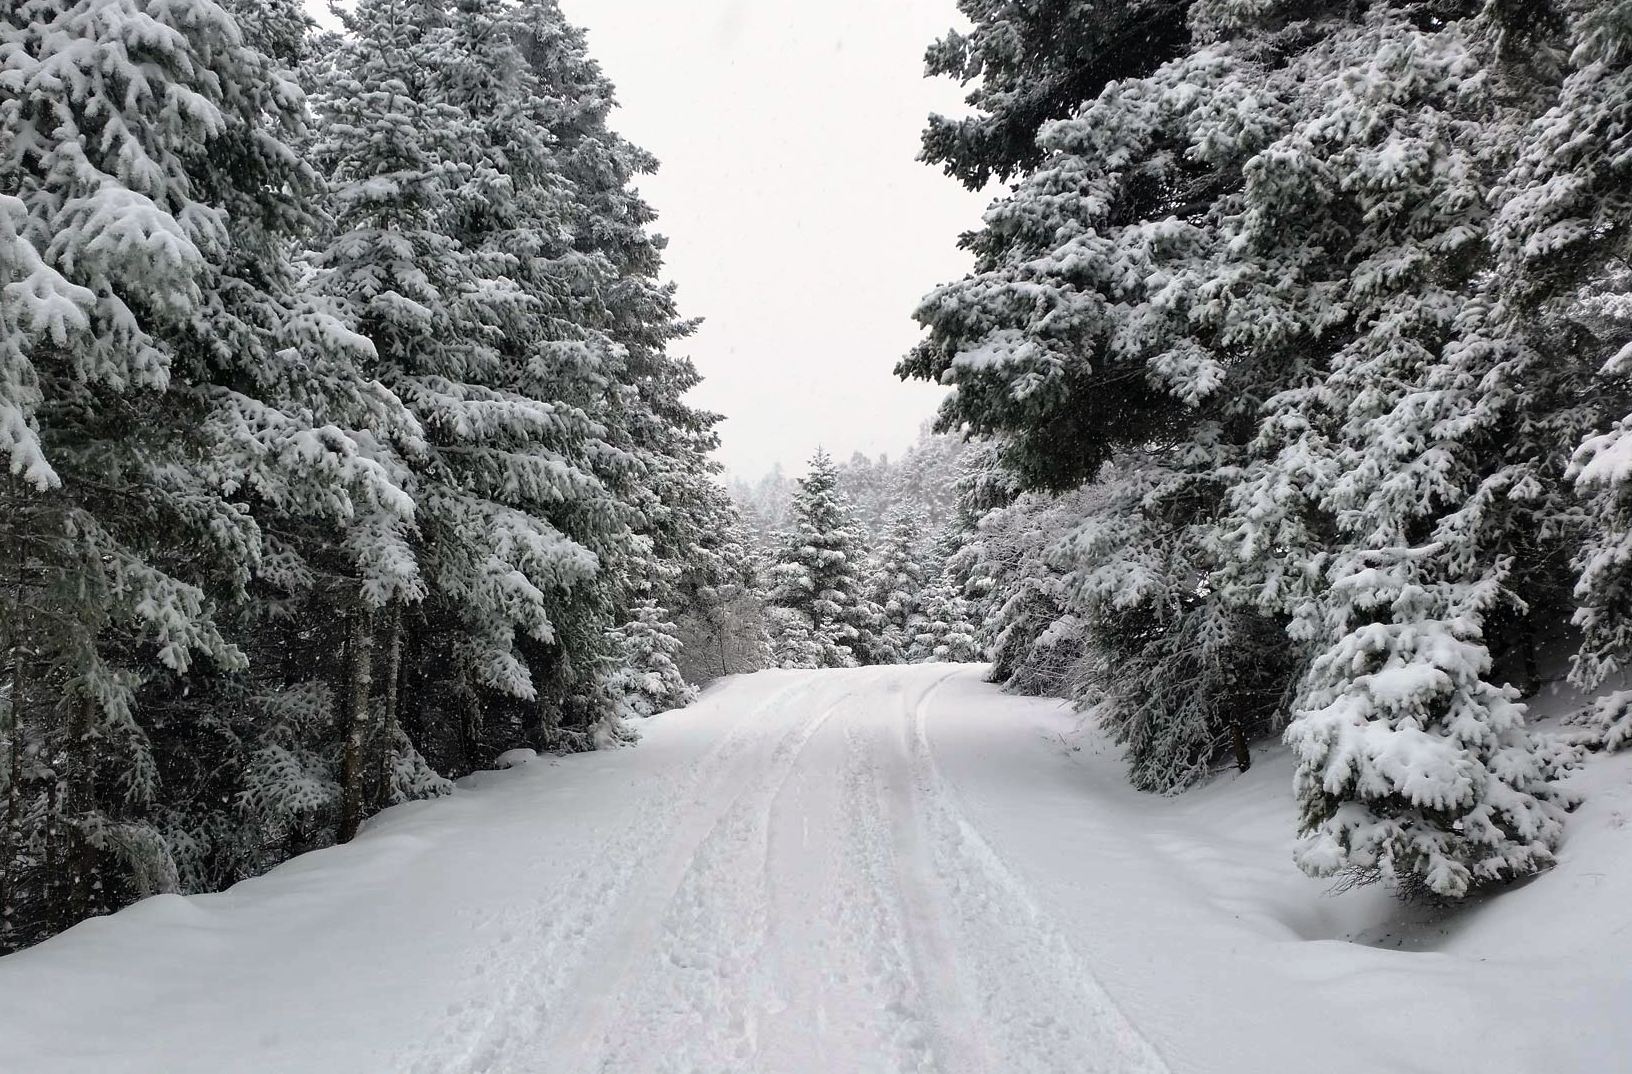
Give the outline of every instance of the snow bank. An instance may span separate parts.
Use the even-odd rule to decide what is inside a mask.
[[[1571,781],[1586,801],[1572,816],[1557,867],[1519,887],[1440,910],[1402,905],[1378,886],[1339,893],[1293,868],[1292,760],[1281,746],[1259,749],[1250,772],[1222,774],[1184,795],[1162,798],[1127,788],[1117,748],[1058,701],[991,697],[984,685],[960,682],[935,727],[938,751],[976,826],[1031,883],[1132,1021],[1156,1042],[1174,1071],[1255,1074],[1293,1070],[1507,1074],[1604,1074],[1632,1066],[1632,788],[1632,755],[1595,756]],[[1536,706],[1545,729],[1580,700],[1565,695]],[[994,736],[998,708],[1010,731]]]

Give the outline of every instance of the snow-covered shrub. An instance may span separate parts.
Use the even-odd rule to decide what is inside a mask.
[[[608,687],[626,717],[645,717],[687,705],[696,698],[696,690],[682,675],[675,659],[682,647],[681,641],[663,609],[650,599],[635,603],[628,621],[608,633],[616,666],[607,678]]]

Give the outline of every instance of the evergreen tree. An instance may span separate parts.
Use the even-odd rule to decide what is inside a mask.
[[[915,505],[907,504],[897,511],[877,555],[865,593],[866,599],[881,610],[880,651],[886,663],[905,662],[912,645],[922,613],[921,596],[929,573],[925,565],[925,526],[923,514]]]
[[[553,142],[552,160],[572,193],[561,213],[571,244],[553,255],[556,278],[571,284],[555,301],[611,346],[613,383],[590,411],[605,430],[601,475],[624,504],[639,541],[613,557],[602,552],[607,603],[614,609],[638,599],[652,599],[671,609],[684,634],[737,670],[753,670],[765,660],[756,602],[746,597],[745,562],[721,563],[721,540],[730,527],[720,493],[718,467],[709,454],[717,445],[717,416],[690,406],[682,398],[700,379],[691,362],[668,349],[695,329],[677,313],[673,286],[660,278],[664,240],[649,229],[656,215],[633,186],[640,176],[656,170],[656,160],[612,131],[607,120],[615,103],[613,86],[587,52],[583,32],[565,20],[555,0],[527,0],[516,9],[516,39],[534,79]],[[693,633],[710,622],[718,632]],[[681,655],[687,666],[709,666]]]
[[[219,888],[302,850],[351,836],[374,809],[450,789],[445,778],[520,740],[576,747],[616,739],[619,715],[650,703],[656,683],[677,703],[690,696],[674,673],[675,635],[654,599],[683,596],[752,640],[752,566],[736,548],[711,459],[713,418],[680,402],[696,371],[664,349],[690,327],[676,316],[647,209],[629,183],[653,162],[606,129],[611,90],[553,4],[474,0],[366,0],[318,50],[298,0],[144,3],[127,0],[28,0],[0,16],[0,437],[14,477],[0,493],[0,626],[0,949],[18,945],[147,892]],[[302,64],[318,105],[313,125],[293,67]]]
[[[925,529],[930,532],[938,531],[954,522],[960,513],[957,491],[959,476],[968,444],[961,435],[936,433],[926,425],[916,440],[890,468],[886,490],[887,502],[883,516],[887,517],[896,505],[915,504],[923,512]]]
[[[750,672],[770,666],[771,660],[760,588],[761,565],[737,507],[727,492],[709,476],[701,478],[705,483],[697,491],[699,530],[684,561],[674,586],[679,610],[676,620],[683,647],[677,661],[687,681],[701,684],[720,676]]]
[[[1112,84],[1073,118],[1045,129],[1042,166],[988,213],[988,227],[971,239],[978,261],[973,275],[928,297],[918,312],[930,335],[901,366],[901,373],[954,382],[940,422],[988,436],[1003,478],[989,482],[1003,512],[982,529],[975,566],[994,588],[989,635],[996,674],[1023,689],[1060,689],[1088,704],[1124,682],[1086,683],[1077,662],[1102,658],[1107,667],[1128,656],[1111,633],[1092,629],[1140,617],[1154,624],[1175,623],[1174,608],[1200,600],[1218,605],[1228,594],[1196,583],[1229,562],[1215,535],[1231,489],[1228,478],[1247,453],[1254,407],[1287,371],[1279,353],[1258,353],[1212,334],[1208,293],[1228,264],[1212,214],[1223,215],[1240,182],[1240,162],[1225,155],[1226,146],[1249,158],[1263,135],[1256,125],[1228,128],[1217,113],[1192,109],[1185,93],[1250,94],[1255,83],[1204,52],[1191,63],[1176,59],[1145,77]],[[1248,668],[1274,665],[1284,645],[1271,641],[1228,656]],[[1164,705],[1154,718],[1186,725],[1198,714],[1194,707]],[[1104,493],[1083,498],[1048,498],[1096,478],[1104,482]],[[1273,629],[1233,632],[1243,639],[1272,639]],[[1186,737],[1216,740],[1216,732],[1197,726]],[[1033,498],[1002,507],[1019,490],[1033,490]],[[1262,728],[1271,712],[1240,714]],[[1206,145],[1208,152],[1179,152],[1189,145]]]
[[[1523,201],[1525,126],[1548,109],[1561,55],[1560,21],[1528,4],[1298,4],[1205,0],[1188,5],[1189,39],[1120,59],[1085,32],[1046,46],[1024,35],[1024,12],[978,23],[971,54],[1029,61],[1087,41],[1075,72],[1090,80],[1104,63],[1154,61],[1136,76],[1109,83],[1079,113],[1043,128],[1035,170],[988,213],[973,275],[928,297],[918,314],[931,331],[901,370],[954,385],[941,421],[1001,438],[1004,464],[1023,487],[1057,492],[1095,481],[1107,494],[1048,555],[1063,567],[1061,612],[1078,616],[1105,690],[1134,690],[1118,728],[1169,757],[1129,758],[1150,773],[1184,772],[1205,744],[1291,716],[1306,840],[1299,859],[1310,872],[1383,876],[1448,895],[1545,866],[1561,827],[1552,756],[1528,736],[1505,670],[1561,612],[1579,519],[1561,475],[1569,450],[1599,423],[1565,317],[1505,288],[1494,220]],[[990,113],[970,120],[962,167],[999,173],[1032,160],[972,138],[995,132],[1013,102],[994,95]],[[1192,681],[1212,677],[1201,708],[1139,684]],[[1550,235],[1606,235],[1605,227],[1570,223]]]
[[[391,424],[395,400],[354,373],[368,346],[300,293],[289,245],[307,226],[312,177],[287,146],[301,134],[301,91],[215,4],[169,4],[128,19],[114,0],[39,0],[21,5],[0,24],[0,168],[14,192],[0,204],[0,244],[5,244],[4,433],[14,472],[1,538],[9,564],[9,750],[41,763],[12,765],[0,897],[7,944],[139,894],[178,886],[196,817],[180,808],[197,789],[186,766],[191,728],[174,720],[184,681],[242,670],[246,655],[225,633],[227,611],[284,562],[267,526],[296,513],[318,528],[359,514],[379,517],[382,534],[405,527],[412,508],[370,434],[350,431]],[[28,872],[37,902],[56,918],[25,923],[18,913]],[[25,832],[28,794],[50,803]]]
[[[557,258],[560,265],[572,267],[577,292],[562,299],[578,311],[574,318],[610,340],[621,359],[616,387],[601,418],[612,446],[629,454],[633,469],[618,491],[634,508],[637,530],[651,541],[648,553],[629,573],[654,577],[660,602],[677,608],[684,563],[716,510],[711,489],[719,468],[708,455],[717,445],[717,415],[689,406],[682,397],[701,380],[690,360],[670,353],[668,347],[694,332],[695,324],[678,316],[674,286],[660,278],[665,240],[650,231],[656,215],[634,186],[639,177],[657,170],[655,158],[616,134],[607,123],[616,98],[612,84],[588,54],[583,32],[565,20],[555,0],[525,0],[516,12],[518,45],[534,78],[554,143],[553,162],[573,193],[563,213],[573,244]]]
[[[951,31],[927,50],[926,73],[977,84],[966,99],[974,114],[956,119],[933,115],[923,137],[923,160],[938,164],[971,189],[982,189],[993,177],[1004,180],[1035,167],[1043,157],[1036,138],[1047,122],[1067,118],[1111,82],[1144,74],[1187,42],[1186,4],[1154,0],[959,0],[958,9],[973,26],[968,32]]]
[[[419,680],[414,693],[463,711],[461,752],[491,751],[523,741],[542,746],[573,697],[589,708],[596,693],[591,676],[568,697],[540,695],[534,666],[597,665],[606,626],[583,621],[586,605],[568,603],[593,584],[602,565],[598,553],[614,547],[628,529],[617,502],[585,459],[596,451],[599,428],[576,402],[596,389],[562,384],[565,375],[596,379],[595,350],[551,318],[550,278],[539,263],[548,252],[561,184],[551,167],[548,130],[533,109],[534,86],[511,35],[508,11],[495,0],[369,0],[350,15],[350,36],[333,61],[318,103],[326,125],[315,154],[330,171],[336,233],[316,260],[326,290],[347,304],[378,350],[381,379],[405,401],[427,434],[423,451],[413,460],[420,558],[428,593],[408,624],[420,669],[438,667],[444,680]],[[565,374],[553,359],[565,350],[579,359]],[[365,593],[359,615],[383,604]],[[552,651],[576,641],[579,653]]]
[[[1052,554],[1055,546],[1097,506],[1092,501],[1096,489],[1054,497],[1030,492],[988,512],[981,520],[976,536],[958,553],[965,572],[986,597],[979,638],[992,664],[991,678],[1015,693],[1077,698],[1082,664],[1088,652],[1087,621],[1068,609],[1070,573],[1060,567]]]
[[[1537,81],[1512,38],[1523,31],[1493,9],[1423,30],[1403,12],[1349,26],[1335,20],[1327,38],[1293,66],[1309,99],[1295,96],[1268,164],[1248,180],[1241,240],[1273,266],[1299,264],[1297,303],[1242,301],[1239,312],[1264,324],[1272,309],[1294,314],[1282,324],[1328,343],[1318,381],[1269,399],[1258,444],[1267,456],[1238,490],[1243,555],[1261,575],[1251,588],[1259,605],[1274,603],[1292,615],[1291,633],[1310,653],[1286,736],[1299,760],[1297,783],[1305,838],[1298,861],[1316,876],[1347,872],[1458,897],[1473,884],[1532,872],[1548,864],[1561,832],[1563,801],[1552,785],[1553,764],[1524,728],[1523,709],[1494,657],[1556,605],[1558,582],[1546,564],[1566,560],[1571,529],[1561,461],[1591,418],[1570,403],[1581,366],[1550,358],[1513,330],[1501,301],[1488,294],[1488,216],[1480,200],[1517,140],[1511,107]],[[1303,207],[1293,247],[1266,226],[1294,206]],[[1504,80],[1505,97],[1462,80],[1481,67]],[[1310,256],[1342,231],[1342,254],[1329,260]],[[1388,132],[1331,141],[1332,124],[1346,130]]]
[[[863,551],[853,525],[850,506],[838,488],[837,469],[825,451],[816,451],[793,503],[794,528],[785,536],[781,556],[771,572],[772,586],[768,598],[775,611],[771,624],[774,650],[779,665],[786,667],[843,667],[875,662],[879,655],[878,612],[862,595],[858,569]]]
[[[860,452],[854,452],[849,461],[838,466],[840,486],[852,507],[855,519],[865,539],[872,545],[885,533],[891,515],[898,501],[894,500],[893,466],[888,456],[881,455],[875,460]]]
[[[696,697],[696,691],[682,676],[676,658],[682,646],[675,624],[668,621],[663,610],[650,600],[637,602],[630,620],[611,631],[610,645],[617,665],[609,678],[609,686],[625,716],[645,717],[687,705]]]
[[[913,662],[972,662],[983,657],[976,637],[978,626],[974,621],[971,603],[962,593],[955,580],[944,574],[927,587],[923,595],[919,627],[909,654]]]
[[[1574,593],[1579,603],[1573,619],[1583,634],[1570,676],[1578,685],[1591,691],[1622,669],[1632,648],[1632,507],[1632,469],[1625,460],[1632,445],[1632,418],[1622,418],[1586,439],[1572,458],[1569,473],[1583,498],[1592,525],[1574,560],[1580,576]],[[1623,397],[1632,368],[1632,272],[1623,267],[1589,289],[1583,319],[1591,328],[1589,349],[1613,354],[1600,370],[1601,385],[1615,397]],[[1618,749],[1632,741],[1632,713],[1627,703],[1632,694],[1617,690],[1591,709],[1591,720],[1607,749]]]
[[[774,550],[777,536],[787,530],[796,484],[785,476],[780,464],[776,464],[771,471],[752,484],[738,477],[729,484],[730,495],[741,513],[751,536],[757,546],[768,551]]]
[[[1628,393],[1632,385],[1632,195],[1629,190],[1631,119],[1626,106],[1632,87],[1626,58],[1632,53],[1632,7],[1616,1],[1562,4],[1547,14],[1563,22],[1558,49],[1569,54],[1556,98],[1519,135],[1521,149],[1500,186],[1505,195],[1493,228],[1509,325],[1541,348],[1554,347],[1598,366],[1590,391],[1601,400],[1596,422],[1571,460],[1570,473],[1591,521],[1573,562],[1578,573],[1576,622],[1583,636],[1571,676],[1582,687],[1593,690],[1621,669],[1632,650],[1628,594],[1632,587],[1632,498],[1628,483]],[[1632,739],[1632,723],[1621,691],[1592,708],[1604,744],[1614,749]]]

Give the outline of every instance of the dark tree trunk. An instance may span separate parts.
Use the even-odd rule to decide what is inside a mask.
[[[66,898],[57,900],[61,915],[57,925],[58,932],[86,918],[94,912],[92,904],[97,882],[96,853],[90,833],[96,811],[96,799],[94,783],[96,765],[95,702],[81,698],[73,705],[67,747],[66,765],[67,783],[64,796],[66,809],[71,818],[67,830],[67,849],[64,857]]]
[[[1528,698],[1537,696],[1541,691],[1543,684],[1535,637],[1534,634],[1528,634],[1524,642],[1524,650],[1526,681],[1523,697]]]
[[[1243,728],[1239,720],[1230,720],[1230,732],[1235,762],[1238,770],[1244,772],[1251,768],[1251,758],[1249,745]]]
[[[394,603],[388,611],[383,693],[378,772],[378,781],[374,797],[374,809],[379,810],[390,804],[394,751],[398,730],[399,681],[401,666],[403,623],[400,608]]]
[[[21,801],[23,709],[26,702],[25,683],[26,669],[21,638],[15,636],[11,639],[13,662],[12,681],[8,709],[7,738],[7,765],[8,779],[4,828],[0,840],[0,954],[18,948],[16,911],[17,857],[21,842]]]
[[[372,687],[373,636],[370,611],[359,594],[348,621],[347,662],[346,734],[342,778],[342,804],[337,839],[341,843],[349,842],[356,834],[363,819],[366,746],[369,724],[369,705]]]
[[[562,716],[557,685],[561,671],[560,647],[558,643],[547,645],[532,644],[526,653],[536,692],[536,698],[528,707],[524,736],[529,747],[542,751],[553,748],[562,722]]]
[[[399,697],[399,725],[410,740],[440,772],[446,767],[448,751],[443,736],[434,735],[426,715],[427,677],[423,618],[402,608],[399,612],[404,657],[400,674],[401,690]]]

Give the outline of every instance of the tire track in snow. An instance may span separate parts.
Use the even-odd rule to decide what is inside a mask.
[[[936,1047],[932,1028],[934,1007],[928,1002],[915,961],[890,828],[886,818],[877,754],[883,747],[876,726],[863,729],[845,728],[846,757],[841,804],[844,849],[847,865],[842,896],[837,902],[837,917],[847,940],[846,949],[861,961],[863,986],[873,1008],[870,1030],[884,1050],[875,1057],[879,1074],[930,1074],[948,1069]]]
[[[925,727],[935,693],[956,671],[897,702],[868,694],[871,679],[803,677],[744,714],[704,755],[667,774],[611,839],[591,831],[567,859],[586,863],[571,878],[552,879],[550,895],[507,916],[517,935],[492,947],[489,970],[462,990],[472,998],[448,1032],[394,1070],[425,1074],[725,1074],[855,1071],[867,1074],[1166,1074],[1167,1067],[1112,1002],[1021,880],[973,828],[931,754]],[[801,811],[826,823],[810,836],[825,855],[819,864],[799,863]],[[786,873],[816,892],[816,899],[788,897]],[[824,707],[822,681],[844,691]]]
[[[828,723],[801,756],[797,772],[772,803],[766,833],[765,899],[770,930],[760,971],[771,990],[771,1006],[762,1022],[754,1069],[769,1072],[839,1071],[872,1074],[933,1074],[939,1070],[930,1038],[925,1002],[909,951],[887,823],[881,809],[877,757],[880,726],[892,726],[887,699],[900,696],[899,684],[885,680],[886,692],[869,691]]]
[[[763,968],[769,930],[764,897],[770,808],[791,776],[801,753],[834,712],[854,697],[851,689],[784,735],[757,777],[743,779],[743,789],[716,812],[705,833],[674,859],[673,881],[655,889],[641,907],[624,907],[625,927],[610,947],[614,953],[600,971],[573,989],[582,998],[580,1017],[560,1021],[566,1037],[553,1044],[535,1040],[537,1059],[506,1070],[575,1074],[622,1071],[632,1074],[715,1074],[753,1070],[761,1016],[775,1006],[772,986]]]
[[[909,711],[907,744],[917,825],[927,845],[913,848],[908,827],[906,857],[929,871],[938,896],[928,902],[942,904],[962,986],[972,1001],[978,1033],[987,1046],[956,1053],[970,1060],[969,1068],[997,1074],[1171,1074],[1160,1055],[1123,1014],[1069,942],[1040,907],[1024,881],[1012,871],[972,825],[934,759],[925,727],[933,697],[957,672],[938,680]],[[921,956],[939,961],[946,953],[933,950],[935,939],[923,937],[929,948]],[[939,1029],[952,1029],[943,1018]]]
[[[576,860],[584,862],[570,877],[552,878],[549,891],[535,904],[502,912],[487,925],[500,933],[451,1002],[446,1021],[393,1066],[411,1074],[510,1074],[519,1069],[517,1052],[527,1052],[536,1063],[537,1046],[553,1025],[568,1024],[580,997],[569,989],[590,955],[605,946],[600,934],[620,927],[635,878],[674,845],[687,821],[719,799],[718,788],[734,785],[732,777],[759,744],[782,742],[799,731],[797,724],[778,738],[775,723],[746,713],[704,753],[654,781],[656,785],[613,836],[598,838],[577,848]],[[801,678],[767,698],[761,709],[777,711],[796,695],[816,689],[818,683]]]
[[[911,763],[911,727],[917,710],[951,673],[926,686],[900,713],[900,720],[874,728],[875,756],[884,758],[875,789],[882,838],[889,840],[885,851],[900,910],[903,938],[914,975],[924,1003],[926,1029],[937,1070],[945,1074],[980,1074],[1003,1069],[993,1064],[986,1041],[976,1030],[976,1015],[958,972],[954,938],[948,923],[950,908],[944,904],[939,879],[930,862],[928,840],[918,800],[918,773]]]

